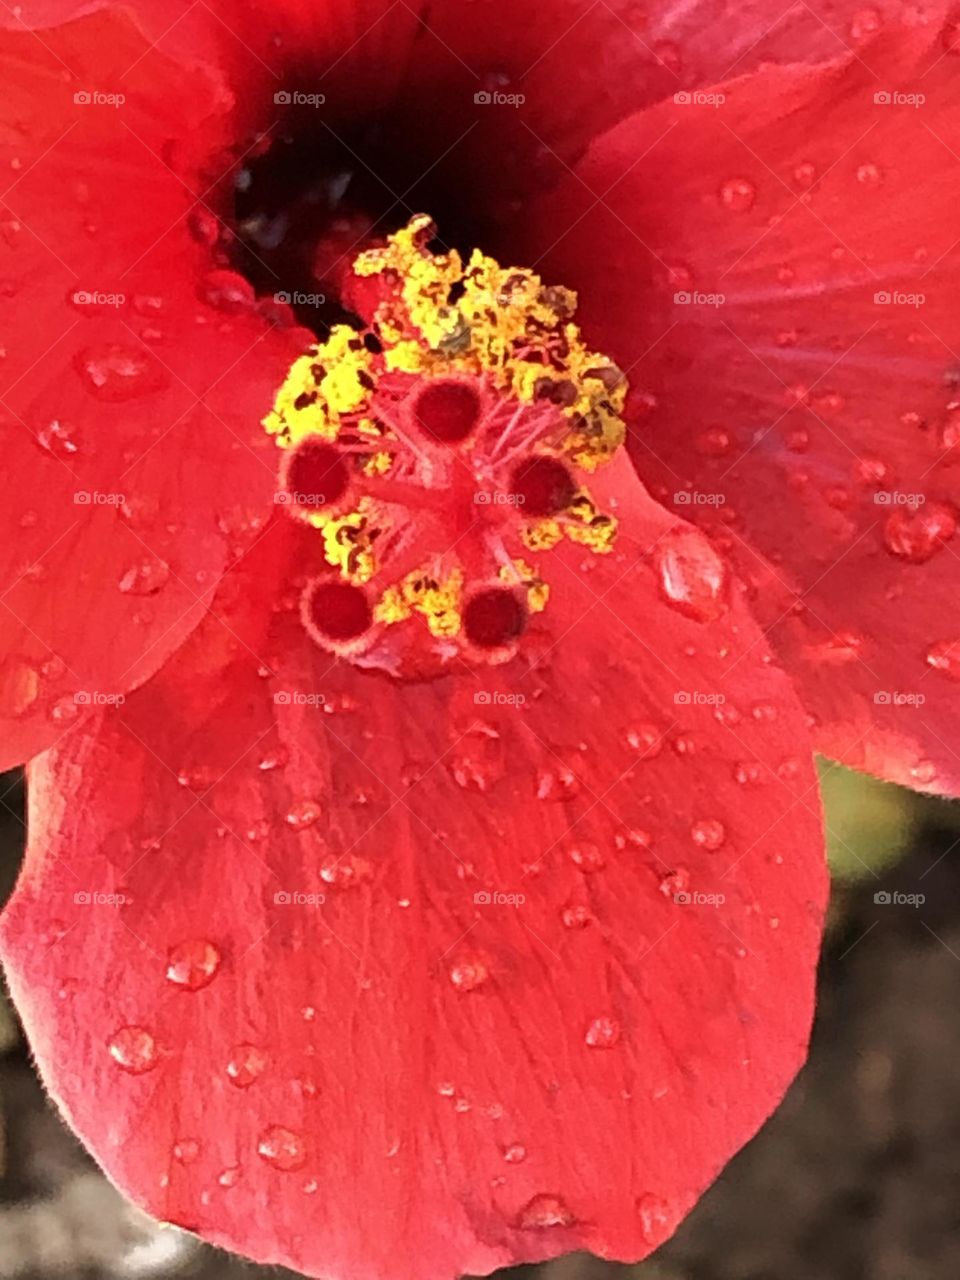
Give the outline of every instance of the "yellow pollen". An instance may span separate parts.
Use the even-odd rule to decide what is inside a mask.
[[[436,229],[429,217],[419,214],[381,246],[363,251],[353,263],[356,277],[381,278],[384,288],[370,324],[371,343],[349,325],[335,325],[327,338],[295,361],[262,425],[282,450],[292,449],[311,437],[335,443],[352,475],[350,509],[313,510],[306,518],[322,536],[324,556],[346,582],[380,587],[372,613],[376,623],[389,629],[419,614],[432,636],[453,641],[460,634],[466,581],[456,557],[424,560],[416,570],[390,581],[391,558],[410,543],[418,518],[415,496],[411,510],[409,495],[418,482],[416,443],[390,406],[399,404],[412,379],[437,377],[469,379],[490,403],[495,443],[476,455],[472,438],[458,443],[464,465],[481,467],[474,474],[499,476],[492,490],[505,489],[517,455],[559,458],[574,472],[591,474],[611,458],[624,440],[625,379],[611,359],[588,349],[574,320],[578,297],[569,289],[548,286],[530,269],[505,267],[475,249],[465,264],[458,251],[431,252]],[[600,555],[612,550],[618,522],[598,508],[580,480],[575,497],[564,510],[548,517],[524,517],[522,506],[512,506],[513,543],[509,551],[548,552],[565,538]],[[501,556],[489,569],[500,581],[522,589],[531,615],[547,609],[550,589],[535,565],[520,557],[506,562]],[[393,477],[408,498],[392,501],[388,488]],[[477,517],[493,514],[481,506]]]

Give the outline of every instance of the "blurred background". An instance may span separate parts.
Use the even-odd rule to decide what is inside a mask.
[[[498,1274],[528,1280],[960,1280],[960,806],[926,800],[829,765],[821,773],[827,810],[834,893],[821,969],[819,1010],[810,1060],[779,1112],[728,1168],[667,1245],[639,1267],[616,1266],[579,1254],[552,1263]],[[152,1223],[121,1199],[76,1143],[43,1095],[10,1004],[0,992],[0,1279],[176,1277],[221,1280],[290,1275],[279,1270],[256,1267],[200,1244],[186,1233]],[[16,775],[0,778],[0,902],[4,902],[16,875],[23,843],[23,790]],[[920,906],[897,904],[896,892],[925,897]]]

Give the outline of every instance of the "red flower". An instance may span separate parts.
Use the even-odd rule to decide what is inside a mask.
[[[9,979],[49,1088],[111,1175],[152,1212],[254,1257],[325,1275],[454,1275],[579,1248],[635,1259],[664,1241],[707,1183],[775,1106],[805,1054],[825,882],[810,744],[881,774],[937,791],[957,783],[950,720],[957,642],[935,590],[955,564],[952,452],[956,259],[949,215],[958,147],[953,26],[858,9],[837,32],[813,13],[647,14],[601,6],[360,6],[346,11],[240,4],[102,6],[51,1],[3,19],[4,149],[5,459],[13,481],[5,508],[3,715],[8,764],[30,757],[30,852],[1,931]],[[431,250],[425,219],[386,241],[419,208],[516,269]],[[806,718],[764,632],[814,715]],[[634,468],[617,445],[625,416]],[[364,318],[358,338],[335,302]]]

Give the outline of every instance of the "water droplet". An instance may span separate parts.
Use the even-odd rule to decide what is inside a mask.
[[[166,976],[169,981],[190,991],[197,991],[207,986],[217,973],[221,960],[220,952],[211,942],[199,939],[192,939],[179,944],[169,951]]]
[[[753,206],[757,194],[755,185],[747,179],[740,177],[729,179],[723,183],[720,189],[720,198],[723,205],[732,211],[739,212],[748,210]]]
[[[641,1224],[641,1229],[645,1240],[650,1243],[656,1243],[664,1239],[668,1233],[674,1219],[667,1201],[660,1197],[652,1194],[645,1194],[638,1198],[636,1205]]]
[[[856,171],[856,178],[858,183],[867,186],[877,186],[881,181],[882,175],[878,167],[872,163],[866,163],[859,166]]]
[[[691,836],[695,844],[711,852],[718,850],[724,844],[726,837],[726,831],[723,823],[716,819],[705,818],[695,822],[691,828]]]
[[[657,756],[663,748],[663,734],[657,726],[647,723],[626,728],[623,735],[628,747],[642,758],[648,759]]]
[[[215,270],[210,272],[203,278],[199,290],[199,297],[213,308],[229,314],[236,314],[251,309],[256,301],[255,291],[251,285],[244,277],[233,271],[227,270]]]
[[[621,1035],[621,1026],[617,1020],[608,1016],[602,1016],[592,1021],[585,1034],[585,1042],[587,1046],[600,1049],[608,1049],[613,1047],[619,1042]]]
[[[579,793],[579,781],[575,773],[569,767],[560,765],[539,771],[537,776],[536,793],[538,799],[546,801],[560,801],[574,798]]]
[[[475,991],[487,981],[489,975],[485,964],[480,959],[472,959],[458,962],[451,967],[449,974],[451,982],[458,991],[465,992]]]
[[[159,1058],[159,1051],[154,1036],[142,1026],[128,1025],[119,1029],[113,1036],[107,1046],[111,1056],[120,1067],[131,1074],[138,1075],[149,1071],[157,1065]]]
[[[177,1161],[184,1164],[189,1164],[194,1162],[198,1157],[200,1153],[200,1146],[197,1141],[190,1139],[182,1139],[177,1141],[173,1148],[172,1154]]]
[[[927,561],[954,536],[957,526],[957,520],[953,508],[942,502],[932,502],[919,509],[898,508],[889,515],[884,525],[883,536],[884,545],[893,554],[912,563],[917,564]]]
[[[856,41],[862,41],[877,33],[882,28],[882,17],[876,9],[870,8],[865,8],[855,12],[851,20],[850,29],[851,38]]]
[[[239,1179],[242,1170],[237,1166],[232,1166],[223,1170],[218,1177],[218,1182],[220,1186],[228,1189],[236,1185]]]
[[[491,726],[476,722],[456,744],[448,757],[447,766],[456,783],[464,789],[481,793],[488,792],[505,774],[505,764],[500,734]]]
[[[53,703],[49,713],[50,719],[56,723],[61,724],[69,723],[77,719],[80,715],[81,707],[77,702],[75,696],[65,695]]]
[[[584,905],[572,905],[564,908],[561,913],[561,919],[564,926],[571,929],[580,929],[586,927],[593,919],[592,912]]]
[[[603,854],[597,845],[584,842],[568,848],[567,855],[572,863],[585,873],[589,873],[604,869],[606,864]]]
[[[128,567],[119,579],[118,586],[122,593],[140,597],[152,596],[162,590],[169,580],[170,574],[170,567],[166,561],[155,557],[150,559],[146,559]]]
[[[948,640],[944,639],[931,645],[925,656],[925,661],[929,666],[956,681],[960,681],[960,640]]]
[[[268,1056],[263,1050],[253,1044],[245,1043],[237,1046],[232,1052],[226,1066],[226,1072],[232,1083],[239,1088],[246,1088],[253,1084],[263,1072],[268,1064]]]
[[[102,344],[95,347],[85,348],[75,358],[76,366],[89,391],[103,401],[114,403],[124,402],[158,391],[163,384],[162,370],[145,349],[112,344]]]
[[[302,1168],[306,1161],[306,1146],[301,1134],[282,1126],[272,1126],[262,1133],[258,1142],[258,1153],[265,1162],[278,1170],[286,1172]]]
[[[503,1155],[504,1160],[509,1163],[520,1163],[524,1161],[527,1155],[526,1148],[521,1144],[516,1143],[508,1145],[504,1150]]]
[[[812,185],[816,178],[816,173],[815,166],[809,162],[802,162],[796,166],[793,172],[794,178],[798,185],[804,188],[808,188]]]
[[[564,1201],[557,1196],[549,1194],[540,1194],[533,1197],[520,1212],[519,1219],[520,1227],[526,1229],[546,1229],[554,1227],[570,1227],[575,1223],[576,1219]]]
[[[700,621],[711,621],[721,616],[726,609],[727,567],[706,538],[696,530],[677,527],[660,539],[654,551],[654,562],[659,578],[661,593],[667,601],[685,615]]]
[[[192,211],[188,218],[188,226],[192,237],[199,243],[209,247],[216,243],[220,235],[220,224],[215,215],[205,208],[200,208]]]
[[[304,830],[314,825],[320,817],[322,812],[321,806],[316,801],[304,799],[293,804],[286,814],[285,819],[287,825],[296,830]]]
[[[673,899],[680,893],[684,893],[689,889],[690,881],[690,875],[688,869],[679,866],[672,872],[664,876],[660,882],[660,892],[666,897]]]
[[[68,459],[76,455],[79,449],[79,442],[74,430],[71,426],[58,419],[54,419],[45,426],[37,431],[36,438],[41,448],[56,457],[63,459]]]

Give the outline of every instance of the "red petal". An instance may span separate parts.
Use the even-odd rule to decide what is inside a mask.
[[[600,347],[619,356],[635,388],[633,454],[639,472],[669,506],[715,532],[755,590],[755,607],[818,720],[818,746],[831,756],[917,788],[949,792],[960,788],[955,744],[959,663],[941,654],[960,634],[943,607],[960,586],[960,543],[955,539],[960,413],[960,322],[955,205],[960,144],[960,97],[949,27],[893,31],[863,53],[823,70],[765,71],[721,87],[722,107],[668,104],[635,118],[599,142],[538,225],[539,244],[564,237],[550,256],[550,274],[580,287],[587,329]]]
[[[6,336],[0,430],[7,489],[3,512],[0,644],[6,658],[0,685],[2,768],[41,750],[99,698],[116,698],[149,677],[201,619],[228,558],[262,525],[274,485],[274,461],[258,423],[301,340],[271,330],[212,274],[209,243],[195,232],[220,225],[199,197],[210,184],[184,155],[173,156],[168,140],[183,135],[201,156],[223,143],[228,99],[202,72],[180,68],[150,50],[122,15],[97,16],[43,36],[3,32],[0,45],[8,127],[0,154],[9,178],[0,225],[0,269]]]
[[[408,1279],[476,1272],[584,1247],[606,1257],[640,1258],[665,1239],[722,1165],[774,1108],[805,1055],[825,887],[817,793],[800,710],[708,543],[640,493],[625,461],[610,468],[598,499],[617,503],[626,526],[608,558],[565,544],[541,559],[554,591],[512,664],[405,685],[325,659],[306,639],[290,603],[271,615],[267,599],[289,556],[276,523],[182,652],[122,707],[106,710],[31,768],[31,854],[3,923],[3,959],[48,1087],[114,1179],[153,1213],[248,1255],[315,1274]]]

